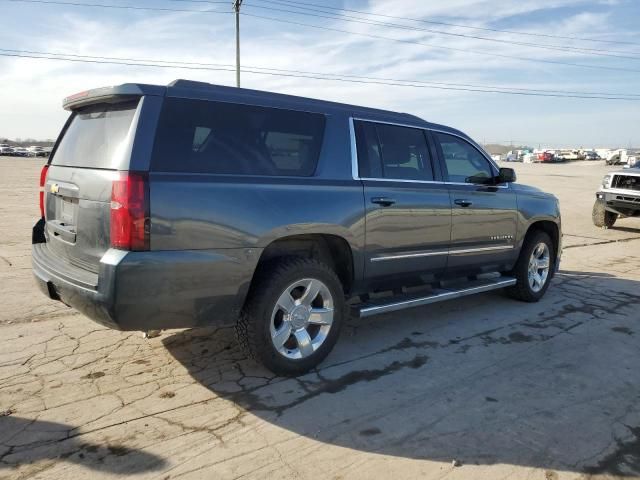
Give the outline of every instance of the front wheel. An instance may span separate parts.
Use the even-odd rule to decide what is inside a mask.
[[[612,227],[615,223],[618,217],[616,213],[606,210],[605,203],[600,200],[596,200],[594,204],[592,212],[592,216],[593,224],[597,227],[604,228],[608,228]]]
[[[342,285],[333,270],[326,265],[314,259],[290,258],[271,262],[259,271],[236,328],[239,341],[247,353],[274,373],[281,375],[296,375],[304,373],[318,365],[331,351],[337,340],[346,309]]]
[[[516,277],[517,283],[513,286],[506,289],[507,294],[513,298],[523,301],[530,302],[536,302],[540,300],[545,293],[549,285],[553,273],[555,253],[552,241],[548,234],[542,231],[537,231],[527,238],[524,244],[512,273]]]

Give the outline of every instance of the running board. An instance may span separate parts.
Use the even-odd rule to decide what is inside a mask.
[[[352,312],[354,316],[362,318],[384,313],[392,312],[401,310],[435,303],[512,286],[516,284],[516,279],[509,277],[500,277],[493,279],[486,279],[469,281],[464,284],[464,288],[452,289],[454,288],[435,288],[426,296],[396,296],[389,298],[375,300],[353,306]]]

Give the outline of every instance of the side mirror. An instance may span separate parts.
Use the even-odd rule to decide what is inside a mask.
[[[499,170],[499,174],[497,179],[499,184],[500,183],[511,183],[516,181],[516,174],[514,169],[510,168],[500,168]]]

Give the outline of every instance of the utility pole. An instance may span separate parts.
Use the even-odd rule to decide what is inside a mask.
[[[240,85],[240,8],[243,0],[233,0],[233,8],[235,12],[236,51],[236,85],[239,89]]]

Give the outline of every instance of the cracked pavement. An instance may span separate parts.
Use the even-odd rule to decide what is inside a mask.
[[[244,478],[482,478],[571,479],[640,478],[640,219],[622,220],[618,229],[598,230],[590,225],[592,197],[606,168],[600,165],[515,165],[522,180],[556,193],[562,201],[565,250],[561,269],[544,299],[536,304],[517,303],[496,292],[362,320],[349,319],[334,351],[318,370],[299,378],[278,378],[242,356],[230,328],[165,331],[157,338],[143,339],[141,333],[109,331],[63,305],[43,298],[31,281],[29,231],[36,215],[39,161],[0,158],[0,301],[0,479],[137,478],[153,479]]]

